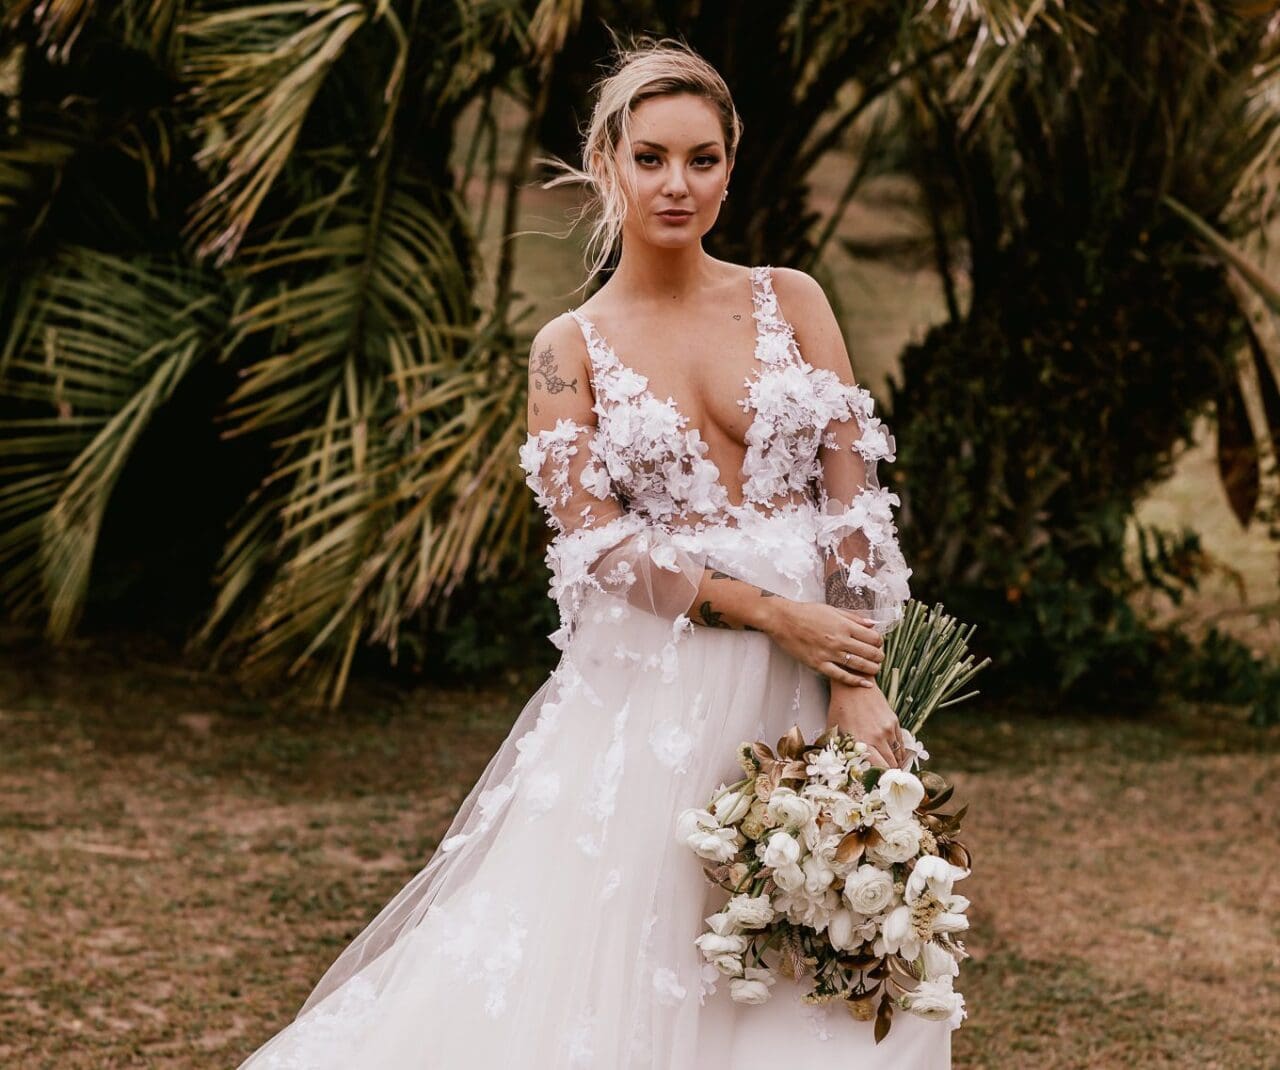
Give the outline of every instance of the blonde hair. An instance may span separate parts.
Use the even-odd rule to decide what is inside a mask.
[[[620,167],[614,151],[619,144],[630,147],[630,114],[642,101],[659,96],[688,93],[709,101],[719,114],[728,164],[732,165],[743,128],[725,81],[713,66],[682,42],[670,38],[654,39],[641,36],[624,49],[615,41],[614,68],[594,85],[595,102],[582,142],[582,168],[575,167],[558,158],[541,158],[543,162],[563,172],[542,184],[544,189],[568,183],[586,185],[590,196],[572,222],[575,227],[584,217],[594,217],[584,256],[587,272],[582,287],[606,264],[621,234],[627,206],[622,187],[634,192],[636,188],[634,165],[630,152],[622,154],[627,162],[625,168]]]

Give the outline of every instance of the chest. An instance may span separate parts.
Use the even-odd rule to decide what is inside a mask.
[[[761,368],[756,353],[759,338],[750,312],[724,315],[691,323],[676,317],[662,318],[650,317],[642,324],[620,325],[620,335],[644,342],[617,352],[610,347],[599,365],[604,373],[602,383],[606,402],[619,399],[611,387],[609,371],[626,386],[644,385],[644,394],[663,403],[669,401],[691,426],[699,428],[707,442],[744,446],[753,415],[743,404],[748,395],[748,383]]]

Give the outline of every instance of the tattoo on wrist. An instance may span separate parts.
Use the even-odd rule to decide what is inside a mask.
[[[829,605],[839,608],[855,610],[866,610],[865,597],[860,591],[848,585],[848,570],[840,566],[826,578],[824,592],[825,602]]]
[[[557,394],[569,389],[577,394],[577,379],[566,380],[559,375],[555,354],[552,347],[548,346],[531,358],[531,372],[534,377],[534,389],[544,389],[551,394]]]

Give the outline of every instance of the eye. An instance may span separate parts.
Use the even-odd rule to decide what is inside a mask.
[[[637,154],[635,158],[637,162],[647,166],[647,161],[658,162],[658,158],[656,154],[648,152]]]
[[[719,157],[714,155],[703,155],[694,158],[694,163],[704,167],[714,167],[719,161]]]

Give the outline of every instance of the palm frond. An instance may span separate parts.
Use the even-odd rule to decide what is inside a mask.
[[[284,0],[275,3],[249,4],[196,17],[182,28],[187,47],[185,73],[192,86],[191,97],[200,110],[198,128],[205,140],[196,161],[219,177],[195,207],[189,225],[201,255],[216,255],[218,264],[227,261],[235,252],[263,202],[287,164],[313,104],[327,76],[354,36],[371,20],[370,6],[355,0]]]
[[[246,285],[267,291],[234,316],[234,349],[261,348],[266,355],[247,364],[229,406],[233,433],[272,433],[280,452],[278,464],[245,514],[218,571],[219,599],[199,638],[205,642],[227,626],[223,645],[244,646],[246,669],[261,675],[312,668],[317,695],[340,696],[358,639],[369,632],[372,618],[398,622],[415,608],[394,583],[372,586],[365,578],[392,530],[403,533],[407,506],[401,484],[430,431],[421,401],[438,375],[452,377],[471,342],[469,286],[439,206],[424,188],[392,185],[371,209],[360,199],[323,198],[291,215],[284,233],[242,251]],[[460,409],[474,403],[453,392],[449,402]]]
[[[218,287],[189,269],[163,258],[125,260],[85,248],[65,249],[28,283],[20,321],[10,337],[0,391],[37,415],[6,422],[0,466],[0,592],[17,612],[46,612],[50,637],[66,637],[81,611],[102,518],[117,481],[145,427],[197,361],[209,352],[223,315]]]

